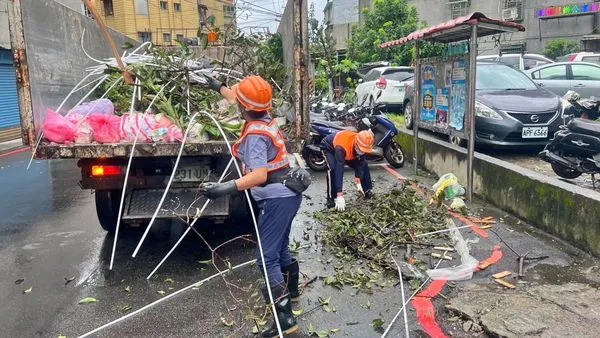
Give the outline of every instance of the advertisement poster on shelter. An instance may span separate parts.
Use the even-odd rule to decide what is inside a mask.
[[[436,118],[435,123],[436,127],[443,128],[443,129],[447,128],[448,124],[449,97],[448,95],[449,93],[448,88],[437,89],[436,106]]]
[[[467,87],[466,82],[466,65],[465,61],[456,61],[454,65],[452,72],[451,102],[449,123],[451,127],[459,131],[463,130],[466,110]]]
[[[422,100],[421,121],[428,122],[434,122],[435,120],[436,87],[435,82],[435,67],[431,65],[425,65],[423,69],[422,96]]]

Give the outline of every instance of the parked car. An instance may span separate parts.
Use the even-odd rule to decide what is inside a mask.
[[[573,53],[565,55],[566,56],[559,57],[555,60],[558,62],[587,62],[591,63],[600,64],[600,55],[599,53],[587,52],[579,52],[577,53]]]
[[[559,128],[562,121],[559,96],[545,89],[536,86],[533,81],[520,71],[500,63],[478,62],[477,67],[476,90],[476,142],[477,146],[508,147],[534,146],[539,147],[544,146]],[[413,122],[412,113],[414,109],[414,83],[407,88],[405,110],[405,126],[409,129],[413,129]],[[450,141],[455,144],[462,144],[463,140],[451,137]]]
[[[579,93],[582,97],[586,98],[592,96],[600,96],[600,66],[592,63],[574,62],[560,62],[531,69],[525,72],[538,86],[545,88],[560,96],[564,95],[568,90],[573,90]]]
[[[402,112],[403,108],[405,84],[407,80],[411,81],[414,76],[414,71],[412,67],[378,67],[370,70],[360,82],[355,91],[356,99],[356,104],[362,106],[373,106],[377,105],[389,111],[395,111]]]
[[[526,70],[547,64],[554,63],[552,60],[542,55],[536,54],[528,54],[513,54],[491,55],[478,56],[477,59],[479,61],[484,61],[497,62],[505,64],[519,70]]]

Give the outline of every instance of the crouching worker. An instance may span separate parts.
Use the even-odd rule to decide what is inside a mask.
[[[355,170],[355,177],[354,181],[359,194],[368,199],[373,196],[372,189],[372,182],[367,160],[365,155],[375,153],[374,144],[375,144],[374,135],[370,130],[357,132],[347,130],[343,130],[336,133],[329,135],[322,140],[322,146],[328,167],[327,180],[327,208],[335,207],[339,211],[344,211],[346,206],[343,191],[343,175],[344,165],[347,164]]]
[[[219,93],[230,102],[236,102],[245,122],[241,136],[233,147],[233,155],[242,162],[243,177],[222,183],[204,183],[201,188],[207,198],[214,199],[249,189],[259,209],[258,220],[258,230],[264,256],[264,262],[259,251],[257,259],[261,274],[265,265],[271,292],[282,331],[287,334],[297,330],[298,326],[292,311],[291,298],[298,298],[299,266],[289,251],[289,239],[292,222],[298,211],[302,200],[302,192],[310,185],[310,175],[306,170],[299,168],[291,168],[283,137],[276,122],[270,115],[272,96],[272,89],[268,82],[257,76],[249,76],[230,89],[215,78],[207,77],[208,86]],[[262,333],[262,337],[279,337],[277,327],[274,322],[271,328]],[[263,292],[268,305],[270,301],[266,288]]]

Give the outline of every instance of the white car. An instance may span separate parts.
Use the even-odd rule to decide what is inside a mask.
[[[402,112],[404,100],[406,83],[412,82],[414,77],[414,69],[411,67],[378,67],[370,70],[359,83],[355,91],[356,99],[356,104],[360,106],[372,106],[379,105],[389,111]]]
[[[587,52],[577,52],[579,53],[574,53],[570,54],[557,58],[557,62],[586,62],[598,64],[600,65],[600,55],[599,53]]]
[[[478,56],[476,60],[483,61],[498,62],[504,64],[521,71],[527,70],[533,68],[547,64],[554,63],[552,60],[542,55],[536,54],[520,54],[515,54],[490,55]]]

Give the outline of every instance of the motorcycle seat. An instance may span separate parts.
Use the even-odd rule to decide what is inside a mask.
[[[330,128],[340,130],[347,130],[356,131],[356,128],[349,126],[344,126],[340,124],[333,122],[321,120],[314,120],[316,121],[312,121],[312,123],[316,124]]]
[[[600,123],[587,120],[583,119],[575,118],[568,125],[569,130],[573,131],[571,132],[579,133],[599,137],[600,137]]]

